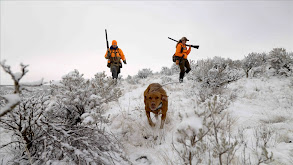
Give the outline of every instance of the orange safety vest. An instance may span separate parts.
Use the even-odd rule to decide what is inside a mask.
[[[175,56],[180,57],[184,57],[182,58],[187,59],[188,54],[190,53],[191,49],[188,49],[188,51],[186,45],[184,45],[181,43],[179,43],[176,48]]]
[[[107,58],[108,54],[108,50],[107,53],[106,51],[105,58],[109,59],[108,60],[108,63],[114,62],[115,63],[119,62],[121,63],[120,59],[122,59],[124,62],[125,58],[125,57],[121,49],[117,48],[118,49],[109,49],[110,55],[110,56],[111,57]]]

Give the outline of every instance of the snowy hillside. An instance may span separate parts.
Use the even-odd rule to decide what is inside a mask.
[[[84,79],[83,74],[76,70],[65,74],[59,82],[53,81],[46,85],[31,83],[18,83],[27,72],[26,65],[21,64],[22,70],[16,76],[4,62],[0,63],[5,72],[11,75],[16,86],[1,87],[0,96],[0,164],[121,164],[150,165],[205,164],[248,165],[262,164],[279,165],[289,165],[293,164],[293,73],[293,53],[288,53],[282,48],[275,48],[268,54],[251,53],[240,61],[216,57],[209,59],[190,62],[192,70],[185,76],[183,84],[178,82],[179,72],[178,66],[174,64],[169,68],[164,66],[159,73],[155,73],[150,69],[140,69],[136,75],[116,80],[106,76],[105,72],[99,72],[90,79]],[[156,127],[150,127],[146,117],[143,93],[150,83],[160,83],[168,95],[168,108],[166,121],[163,129],[159,128],[161,118],[156,119],[151,113],[152,120],[156,123]]]
[[[200,108],[198,102],[198,96],[190,91],[196,92],[200,87],[192,81],[187,81],[182,84],[176,83],[169,83],[163,87],[169,96],[169,109],[167,115],[167,121],[163,130],[159,130],[158,123],[155,128],[151,128],[148,124],[144,109],[143,94],[144,91],[150,83],[162,83],[161,76],[157,75],[146,79],[141,84],[131,85],[125,82],[121,82],[120,87],[123,88],[124,94],[118,101],[109,104],[107,113],[110,117],[111,123],[108,128],[116,135],[119,141],[123,144],[125,151],[134,164],[184,164],[173,145],[179,145],[176,141],[178,134],[177,130],[181,128],[186,128],[189,126],[195,129],[202,128],[202,119],[193,112]],[[247,144],[247,158],[250,157],[251,164],[256,164],[257,158],[254,150],[256,141],[254,137],[254,131],[262,131],[262,127],[267,133],[271,130],[271,134],[268,140],[268,151],[273,153],[274,164],[293,164],[293,146],[292,142],[293,138],[292,126],[293,122],[293,91],[292,80],[285,78],[251,78],[253,79],[242,78],[236,82],[228,85],[225,94],[228,97],[234,98],[225,111],[229,111],[232,118],[236,120],[231,129],[233,136],[238,136],[238,129],[244,129],[244,139]],[[243,150],[238,149],[236,152],[238,164],[243,164]],[[171,76],[172,82],[177,82],[178,75]]]
[[[182,84],[177,83],[178,75],[167,76],[172,80],[163,87],[169,96],[169,106],[166,123],[164,129],[160,129],[158,124],[153,128],[149,126],[147,120],[144,109],[143,94],[144,91],[150,83],[161,83],[167,77],[158,74],[138,81],[137,84],[130,84],[124,80],[120,80],[118,86],[122,89],[123,95],[117,100],[102,106],[107,109],[105,115],[110,121],[105,128],[112,132],[123,147],[123,150],[133,164],[149,165],[168,164],[185,164],[176,150],[185,150],[177,141],[179,136],[178,129],[187,129],[189,126],[196,130],[203,127],[202,118],[196,115],[193,111],[200,111],[201,107],[203,103],[199,103],[199,99],[197,93],[201,86],[188,79]],[[224,111],[231,112],[231,118],[236,120],[231,129],[233,136],[239,136],[239,129],[243,129],[244,140],[247,146],[246,153],[247,165],[249,160],[252,164],[256,164],[258,159],[256,152],[256,139],[255,131],[270,133],[268,140],[267,148],[269,152],[273,152],[273,160],[270,164],[293,164],[293,146],[293,132],[292,128],[293,122],[293,92],[292,79],[288,78],[273,77],[269,78],[243,78],[228,85],[223,95],[228,98],[231,98],[230,103]],[[234,164],[243,164],[244,158],[243,146],[236,151]],[[9,141],[11,134],[6,131],[1,133],[1,145]],[[1,150],[1,156],[4,162],[10,158],[7,154],[7,150]],[[91,118],[89,116],[84,122],[89,122]],[[160,123],[156,119],[152,116],[154,122]],[[198,150],[195,152],[202,152]]]

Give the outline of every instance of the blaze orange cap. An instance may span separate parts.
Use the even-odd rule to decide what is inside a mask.
[[[112,45],[117,45],[117,41],[115,40],[113,40],[112,43]]]

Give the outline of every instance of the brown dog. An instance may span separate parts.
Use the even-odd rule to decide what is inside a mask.
[[[150,115],[150,112],[154,113],[156,117],[157,118],[159,114],[162,114],[161,119],[161,124],[160,128],[162,129],[163,128],[166,117],[166,115],[168,108],[168,97],[165,91],[160,84],[156,83],[153,83],[148,86],[148,87],[144,92],[144,97],[145,109],[149,124],[152,126],[152,127],[156,125],[152,122]]]

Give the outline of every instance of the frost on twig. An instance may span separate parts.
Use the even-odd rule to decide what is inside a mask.
[[[10,75],[14,82],[14,86],[15,88],[14,94],[12,94],[1,96],[0,97],[1,100],[5,100],[3,101],[7,104],[3,107],[1,107],[0,112],[0,117],[4,116],[5,115],[16,107],[20,102],[20,96],[19,98],[20,91],[20,87],[19,82],[21,79],[28,71],[26,68],[28,65],[19,64],[21,65],[21,72],[19,73],[12,73],[10,66],[6,65],[5,63],[6,61],[4,60],[0,62],[0,66],[2,67],[4,71]]]
[[[0,112],[0,117],[4,116],[6,114],[15,108],[20,102],[20,98],[18,94],[8,94],[10,95],[0,96],[0,98],[4,99],[7,103],[4,107],[1,107]]]
[[[14,93],[21,93],[20,89],[20,85],[19,82],[28,71],[26,68],[28,67],[28,65],[20,64],[21,68],[21,72],[14,73],[11,71],[11,67],[10,66],[5,64],[6,60],[3,60],[0,64],[4,71],[9,74],[14,82],[15,89]]]

